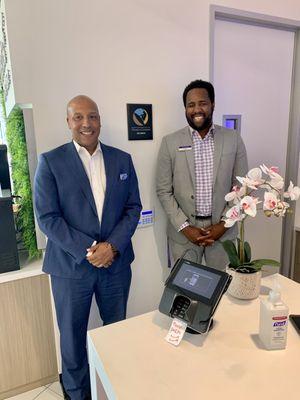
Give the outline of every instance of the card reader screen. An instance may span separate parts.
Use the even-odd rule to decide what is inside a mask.
[[[202,270],[189,264],[183,263],[180,268],[175,277],[173,281],[173,284],[181,288],[204,297],[210,300],[221,278],[221,276],[212,272],[202,269]]]

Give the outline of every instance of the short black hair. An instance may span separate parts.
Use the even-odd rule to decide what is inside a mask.
[[[195,80],[190,83],[187,86],[184,90],[183,95],[183,101],[185,108],[186,106],[186,101],[187,93],[191,90],[196,88],[205,89],[206,89],[211,102],[214,103],[215,99],[215,93],[213,85],[209,82],[201,80]]]

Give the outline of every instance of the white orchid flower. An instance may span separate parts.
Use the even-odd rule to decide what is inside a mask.
[[[258,198],[255,198],[251,196],[245,196],[241,201],[241,207],[244,213],[252,217],[255,217],[257,212],[257,207],[255,206],[259,203]]]
[[[260,167],[261,170],[271,178],[271,179],[269,182],[269,183],[273,188],[277,190],[281,190],[283,188],[284,184],[284,180],[281,175],[278,174],[278,167],[273,166],[269,168],[264,164],[263,163]],[[267,189],[267,185],[262,187],[266,187]]]
[[[242,183],[243,186],[246,186],[250,188],[255,190],[261,185],[265,182],[262,178],[262,172],[260,168],[253,168],[247,173],[246,177],[238,177],[237,175],[237,180]]]
[[[273,188],[279,190],[281,190],[284,186],[284,181],[283,179],[279,174],[278,177],[275,177],[271,179],[269,183],[272,187]]]
[[[290,183],[290,184],[287,190],[288,191],[284,193],[284,197],[286,198],[290,198],[292,200],[298,200],[298,199],[300,196],[300,188],[298,186],[294,186],[291,180]]]
[[[236,205],[232,207],[226,212],[225,227],[228,228],[232,227],[236,222],[241,221],[244,217],[245,216],[241,214],[239,205]]]
[[[261,181],[262,179],[262,172],[260,168],[254,168],[250,170],[249,170],[247,174],[247,177],[252,180],[257,181]]]
[[[236,204],[240,201],[241,197],[245,195],[246,193],[246,187],[244,186],[240,187],[236,185],[237,186],[233,186],[232,190],[230,193],[226,194],[225,199],[228,202],[232,201]]]
[[[276,207],[278,203],[278,198],[274,193],[270,192],[266,192],[265,191],[264,196],[263,210],[274,210]]]
[[[273,166],[269,168],[264,164],[263,163],[260,167],[260,168],[262,171],[264,173],[270,176],[271,178],[273,175],[274,174],[278,175],[279,169],[278,167]]]
[[[243,186],[248,187],[251,189],[252,189],[256,190],[257,188],[255,184],[255,181],[252,180],[247,177],[240,177],[238,176],[236,177],[237,179]]]

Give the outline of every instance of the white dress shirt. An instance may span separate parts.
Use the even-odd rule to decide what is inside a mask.
[[[99,142],[97,147],[92,155],[83,147],[73,140],[75,147],[82,162],[86,173],[89,180],[96,206],[99,222],[101,225],[102,214],[105,195],[106,187],[106,175],[104,161],[102,152]]]

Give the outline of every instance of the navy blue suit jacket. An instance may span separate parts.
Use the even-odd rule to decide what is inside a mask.
[[[80,158],[72,141],[71,142],[41,155],[36,173],[34,191],[36,213],[39,226],[48,238],[43,267],[43,271],[56,276],[79,279],[90,273],[93,267],[86,259],[87,248],[91,246],[94,241],[99,242],[108,241],[118,249],[119,253],[114,262],[107,270],[112,273],[118,273],[122,267],[126,267],[133,261],[134,257],[131,238],[136,228],[140,215],[141,205],[136,174],[130,155],[118,149],[101,144],[104,160],[106,176],[106,190],[101,225],[99,222],[91,187]]]

